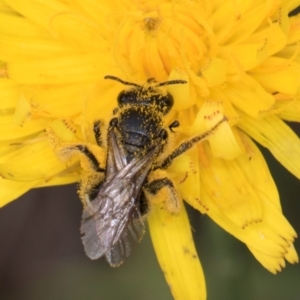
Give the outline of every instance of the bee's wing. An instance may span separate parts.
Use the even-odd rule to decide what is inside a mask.
[[[107,157],[106,176],[109,178],[118,171],[122,169],[127,163],[126,159],[126,155],[122,146],[120,143],[120,138],[114,130],[113,129],[109,131],[108,144],[108,149],[109,149]]]
[[[106,254],[107,260],[111,266],[119,266],[130,254],[132,250],[135,246],[141,239],[145,231],[144,227],[144,223],[142,218],[140,212],[135,205],[129,217],[126,225],[120,237],[116,242]]]
[[[101,193],[89,206],[84,209],[82,217],[82,222],[81,231],[84,235],[82,238],[86,254],[92,259],[96,259],[107,253],[120,238],[130,219],[135,206],[135,202],[133,196],[133,186],[122,180],[117,183],[113,181],[111,183],[115,187],[107,194]]]
[[[84,235],[82,239],[86,253],[91,259],[96,259],[106,254],[109,262],[113,265],[118,265],[128,256],[132,248],[141,238],[144,231],[144,225],[138,210],[136,200],[142,185],[149,171],[155,156],[156,148],[154,148],[141,158],[135,158],[128,164],[114,174],[111,174],[101,186],[98,195],[83,211],[81,231]],[[117,168],[115,161],[111,169]],[[110,150],[114,152],[119,150]]]

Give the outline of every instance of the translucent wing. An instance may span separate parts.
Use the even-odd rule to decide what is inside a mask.
[[[129,256],[132,250],[135,246],[141,239],[144,233],[144,223],[141,217],[139,210],[135,207],[132,212],[131,217],[130,215],[125,228],[124,229],[121,236],[106,254],[106,257],[111,266],[117,266],[121,264],[125,258]]]
[[[141,189],[143,183],[149,171],[155,156],[156,148],[154,148],[142,157],[135,158],[129,163],[126,162],[125,154],[113,130],[111,130],[109,136],[109,147],[107,161],[107,175],[106,179],[100,187],[97,197],[83,210],[81,231],[84,235],[82,239],[86,253],[91,259],[97,259],[105,254],[111,266],[119,265],[130,253],[132,248],[142,237],[144,230],[144,224],[139,211],[136,201]]]

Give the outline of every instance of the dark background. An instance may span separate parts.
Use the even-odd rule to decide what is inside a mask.
[[[90,261],[85,255],[81,243],[79,231],[82,207],[76,192],[76,185],[33,190],[0,210],[0,300],[28,299],[33,300],[53,300],[57,299],[70,300],[93,299],[116,300],[122,299],[165,300],[173,299],[156,260],[148,232],[137,248],[120,268],[111,268],[104,259]],[[197,248],[205,273],[209,300],[300,300],[300,266],[288,264],[282,272],[275,276],[262,267],[243,244],[225,232],[211,221],[207,216],[203,216],[189,208],[189,212]],[[287,172],[266,150],[262,149],[279,190],[284,214],[299,234],[300,230],[300,181]],[[297,239],[296,247],[300,255],[300,244]]]

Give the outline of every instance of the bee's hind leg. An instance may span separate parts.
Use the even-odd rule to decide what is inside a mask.
[[[158,203],[163,203],[166,210],[173,214],[179,213],[181,206],[181,199],[176,189],[172,180],[167,177],[167,173],[161,170],[153,171],[153,174],[158,173],[161,178],[155,179],[149,182],[144,185],[144,191],[147,198],[151,204]],[[152,178],[151,174],[150,175]]]
[[[150,192],[152,194],[156,194],[164,187],[170,188],[174,188],[173,182],[168,178],[166,176],[165,178],[157,179],[150,182],[145,185],[146,190]]]

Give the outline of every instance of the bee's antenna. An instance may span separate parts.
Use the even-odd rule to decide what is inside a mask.
[[[143,88],[139,85],[131,82],[124,81],[117,77],[111,75],[107,75],[103,78],[105,79],[109,79],[114,80],[123,84],[124,85],[128,85],[135,86],[141,88]]]
[[[171,80],[169,81],[161,82],[154,86],[155,87],[159,87],[167,85],[180,84],[185,84],[188,82],[184,80]]]

